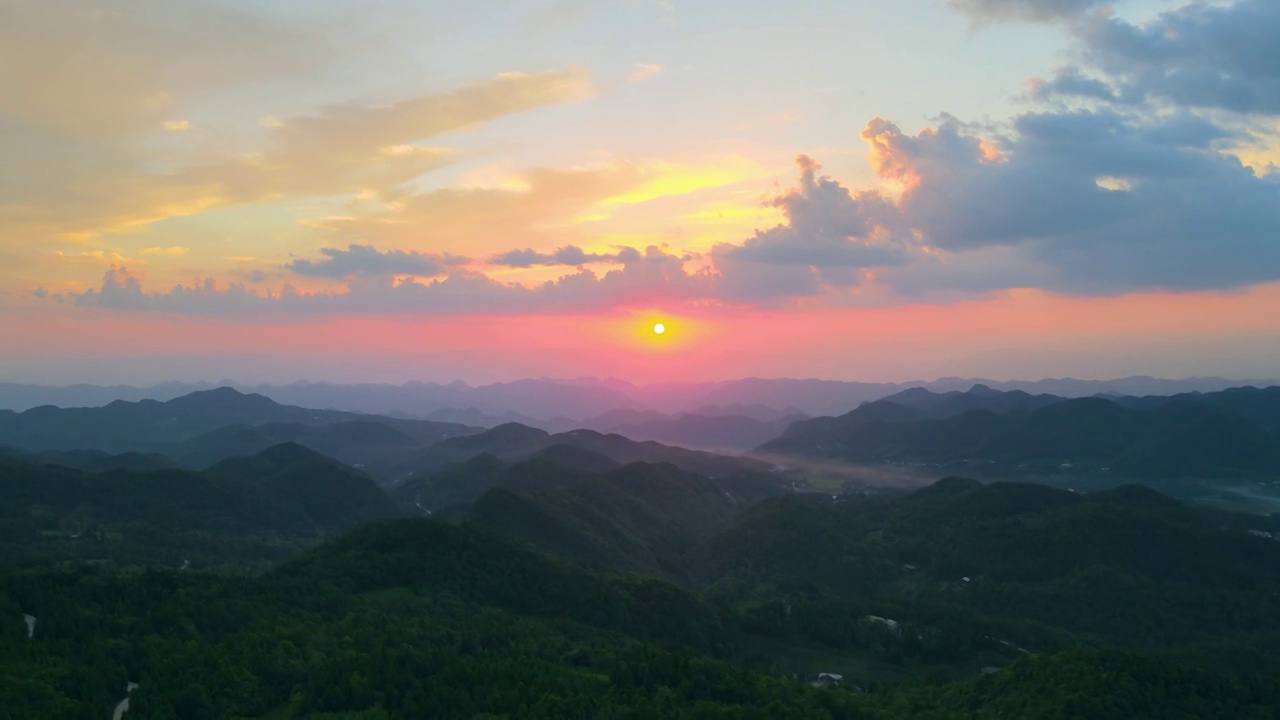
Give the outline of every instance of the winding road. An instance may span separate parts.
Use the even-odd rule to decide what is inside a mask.
[[[112,720],[121,720],[122,716],[129,710],[129,697],[127,697],[120,701],[114,709],[112,715]],[[126,686],[126,694],[130,693],[139,686],[136,683],[130,682]]]
[[[126,697],[119,702],[115,707],[112,713],[112,720],[121,720],[123,716],[129,709],[129,694],[138,687],[138,683],[128,682],[126,685]],[[35,628],[37,623],[37,618],[29,614],[23,613],[23,619],[26,625],[29,639],[33,637]]]

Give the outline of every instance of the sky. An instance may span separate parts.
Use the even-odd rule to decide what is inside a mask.
[[[0,382],[145,384],[169,380],[500,381],[528,377],[617,377],[637,382],[788,376],[887,382],[958,375],[997,378],[1164,376],[1280,378],[1280,12],[1276,0],[807,0],[784,4],[754,0],[483,1],[468,3],[398,0],[0,0]]]

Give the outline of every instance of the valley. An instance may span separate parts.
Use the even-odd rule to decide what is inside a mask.
[[[1171,400],[1119,399],[1084,405],[1083,418],[1118,417],[1103,435],[1075,416],[1071,401],[979,390],[941,395],[921,391],[862,405],[843,417],[797,421],[754,453],[722,455],[587,430],[552,433],[511,422],[485,428],[306,410],[223,390],[152,404],[15,414],[2,428],[8,449],[0,461],[0,602],[18,622],[4,632],[3,674],[23,681],[4,691],[7,707],[41,708],[42,717],[99,717],[114,707],[128,717],[410,717],[463,707],[464,716],[639,716],[669,707],[685,716],[888,718],[935,708],[933,717],[995,717],[1011,708],[1078,707],[1090,717],[1153,717],[1204,692],[1217,698],[1201,717],[1265,717],[1280,699],[1268,673],[1279,669],[1280,514],[1272,514],[1267,443],[1239,441],[1228,450],[1255,453],[1237,463],[1214,442],[1186,442],[1203,424],[1204,405],[1257,435],[1275,431],[1275,392],[1250,390]],[[1050,459],[1113,463],[1115,472],[1060,467],[1019,474],[1017,467]],[[1134,450],[1175,442],[1189,472],[1165,472],[1171,463]],[[1048,694],[1037,683],[1047,672],[1063,682]]]

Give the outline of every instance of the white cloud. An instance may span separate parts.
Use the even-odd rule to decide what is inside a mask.
[[[637,63],[634,71],[628,76],[628,81],[634,83],[641,82],[651,78],[662,72],[664,68],[661,65],[648,63]]]

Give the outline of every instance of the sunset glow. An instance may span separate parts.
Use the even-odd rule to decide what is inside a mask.
[[[720,3],[640,3],[625,14],[542,2],[510,4],[504,13],[423,5],[412,11],[342,0],[274,5],[198,2],[172,27],[158,4],[132,3],[108,14],[77,1],[14,4],[0,36],[0,62],[26,71],[21,85],[0,83],[5,181],[0,189],[0,359],[12,380],[55,381],[76,365],[100,382],[288,373],[299,367],[311,378],[496,380],[534,373],[713,378],[776,373],[903,380],[951,372],[957,357],[970,374],[1051,374],[1069,352],[1076,374],[1273,375],[1280,336],[1275,286],[1280,280],[1279,106],[1265,101],[1274,88],[1200,45],[1195,33],[1225,38],[1223,27],[1258,27],[1253,0],[1184,7],[1175,0],[1131,0],[1106,13],[1090,2],[1049,4],[1051,11],[1017,12],[1008,0],[857,2],[787,13]],[[1167,68],[1109,39],[1132,36],[1186,67]],[[1182,69],[1221,83],[1194,91],[1172,87]],[[1223,354],[1220,340],[1247,324],[1251,341]],[[751,29],[769,27],[768,51]]]
[[[685,718],[1280,718],[1280,613],[1280,260],[1280,0],[462,0],[0,0],[0,622],[0,718]]]

